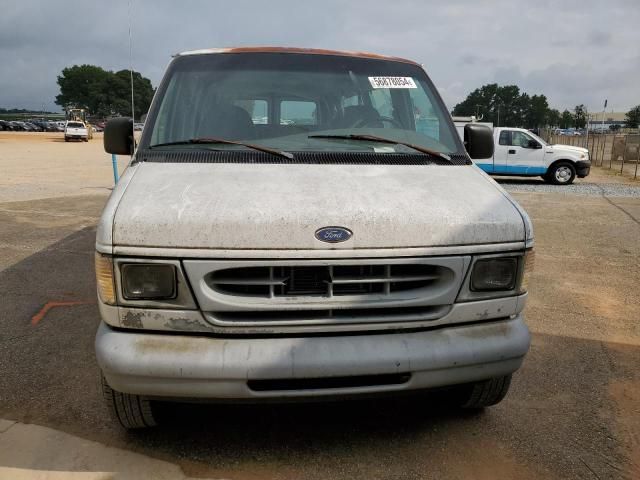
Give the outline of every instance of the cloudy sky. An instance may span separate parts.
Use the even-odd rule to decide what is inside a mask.
[[[604,98],[609,100],[608,110],[623,111],[640,103],[640,0],[528,0],[436,1],[386,0],[260,1],[132,0],[131,17],[133,21],[133,65],[157,85],[172,54],[180,51],[208,47],[254,45],[295,46],[367,51],[407,57],[422,62],[450,108],[475,88],[487,83],[516,84],[529,94],[544,93],[554,107],[564,109],[583,103],[592,111],[601,110]],[[19,0],[3,3],[0,19],[0,107],[40,108],[55,109],[56,77],[65,66],[87,63],[117,70],[129,67],[128,18],[128,0],[41,1]]]

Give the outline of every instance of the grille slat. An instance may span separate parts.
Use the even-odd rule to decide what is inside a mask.
[[[288,279],[288,277],[281,277],[279,278],[248,278],[244,279],[230,278],[221,278],[216,280],[216,283],[222,284],[233,285],[285,285],[285,283]]]
[[[420,276],[392,277],[354,277],[334,278],[332,281],[333,284],[341,284],[364,283],[385,283],[410,282],[428,280],[435,280],[440,277],[437,275],[418,275]]]

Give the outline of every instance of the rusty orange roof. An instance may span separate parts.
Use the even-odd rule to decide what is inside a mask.
[[[342,51],[322,49],[287,47],[259,46],[250,46],[248,47],[238,47],[216,48],[193,50],[180,53],[175,56],[179,56],[224,53],[288,53],[343,56],[378,59],[401,62],[419,65],[417,62],[403,58],[364,52]]]

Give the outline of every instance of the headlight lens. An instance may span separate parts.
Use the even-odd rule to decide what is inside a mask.
[[[513,290],[516,284],[518,269],[518,257],[496,258],[480,259],[475,262],[471,278],[471,291],[495,291],[502,290],[506,291]]]
[[[95,266],[96,280],[99,299],[104,303],[112,305],[115,305],[116,301],[115,295],[113,262],[112,257],[100,254],[96,252],[95,255]]]
[[[176,294],[176,280],[175,269],[173,265],[159,264],[147,264],[138,263],[134,264],[125,264],[121,265],[121,272],[123,295],[124,298],[129,300],[152,299],[168,299],[175,298]]]

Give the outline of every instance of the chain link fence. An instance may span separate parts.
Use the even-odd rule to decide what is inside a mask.
[[[590,157],[593,165],[611,169],[616,169],[623,173],[626,165],[626,170],[633,174],[635,180],[638,178],[638,166],[640,163],[640,134],[590,134],[589,136],[583,135],[561,135],[555,134],[550,131],[544,131],[542,137],[550,144],[561,144],[581,147],[589,149]]]

